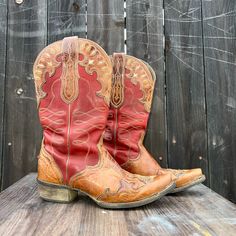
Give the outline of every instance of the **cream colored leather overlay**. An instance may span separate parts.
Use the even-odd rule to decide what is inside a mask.
[[[108,106],[110,102],[111,83],[112,73],[112,65],[110,60],[108,56],[102,48],[94,42],[86,39],[80,39],[79,37],[77,45],[77,52],[82,55],[82,59],[78,60],[78,64],[84,67],[87,73],[91,75],[91,74],[96,73],[97,77],[97,81],[101,84],[101,89],[97,92],[97,96],[102,97]],[[39,101],[47,95],[43,90],[42,87],[45,82],[45,76],[47,72],[50,78],[52,77],[56,70],[62,63],[62,62],[57,61],[57,56],[62,55],[62,41],[57,41],[44,48],[38,56],[34,64],[33,71],[34,74],[36,93],[38,105],[41,102]],[[63,97],[68,101],[73,100],[77,93],[79,88],[74,85],[76,79],[76,75],[78,79],[78,74],[75,74],[75,70],[71,70],[75,79],[67,80],[67,75],[65,75],[64,85],[65,89],[63,89]],[[73,57],[73,55],[70,55],[69,62]],[[66,66],[74,66],[70,64]]]
[[[148,68],[142,61],[134,57],[127,55],[126,54],[126,59],[125,68],[129,71],[126,75],[126,77],[130,79],[133,84],[135,84],[139,83],[140,85],[140,89],[142,90],[143,96],[140,100],[144,105],[145,108],[147,112],[150,112],[152,101],[154,86],[155,82],[153,79],[149,69]]]
[[[78,71],[78,59],[79,55],[78,50],[79,52],[78,38],[76,37],[68,37],[63,39],[62,44],[62,51],[63,55],[62,64],[62,74],[60,78],[61,80],[61,97],[64,102],[68,103],[68,104],[72,102],[78,97],[79,91],[79,85],[78,81],[80,77]]]
[[[122,104],[124,100],[124,84],[125,62],[125,58],[124,54],[120,53],[114,53],[112,58],[113,66],[112,84],[111,93],[111,105],[116,108],[119,108]]]

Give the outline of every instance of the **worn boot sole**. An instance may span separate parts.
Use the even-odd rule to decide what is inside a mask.
[[[206,178],[205,175],[202,175],[202,176],[195,180],[189,183],[184,186],[173,189],[174,190],[170,193],[175,193],[183,191],[189,188],[201,183],[205,181]]]
[[[38,187],[38,191],[41,198],[47,201],[55,202],[60,203],[69,203],[76,199],[77,198],[82,195],[87,196],[93,200],[96,204],[103,208],[112,209],[121,209],[139,207],[153,202],[167,194],[171,192],[175,189],[176,185],[174,182],[169,185],[163,190],[157,194],[154,195],[148,198],[143,200],[125,203],[111,203],[100,201],[86,193],[78,189],[73,189],[66,186],[64,186],[53,184],[46,183],[39,180],[37,180],[39,185]]]

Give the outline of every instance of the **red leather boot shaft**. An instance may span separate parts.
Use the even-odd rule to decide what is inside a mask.
[[[107,149],[115,158],[122,168],[132,173],[148,176],[156,175],[160,176],[167,173],[171,174],[171,178],[176,182],[176,187],[175,192],[181,191],[196,184],[204,181],[205,177],[200,168],[186,170],[162,169],[156,161],[143,146],[143,139],[147,125],[152,99],[154,88],[155,78],[155,74],[151,67],[138,59],[131,56],[119,54],[115,54],[113,57],[113,70],[111,103],[106,130],[104,143]]]
[[[138,158],[140,154],[140,150],[147,125],[151,102],[152,92],[154,81],[150,81],[145,79],[151,73],[140,66],[136,68],[135,62],[132,57],[125,56],[125,58],[120,54],[116,54],[113,58],[113,79],[112,86],[111,107],[109,113],[105,136],[104,137],[104,143],[107,149],[121,166],[130,160]],[[146,83],[145,88],[143,87],[143,83]]]
[[[106,62],[100,52],[94,47],[90,51],[94,51],[95,56],[86,55],[86,49],[92,45],[76,38],[69,38],[69,40],[58,44],[62,47],[50,60],[54,60],[53,73],[45,73],[45,81],[40,87],[44,95],[39,102],[39,115],[43,130],[44,139],[43,143],[46,150],[54,159],[61,171],[63,176],[64,182],[67,183],[73,175],[82,171],[87,167],[96,165],[99,160],[99,153],[97,145],[105,128],[108,112],[107,95],[100,93],[104,89],[102,84],[101,74],[97,73],[95,64],[102,63],[106,66]]]

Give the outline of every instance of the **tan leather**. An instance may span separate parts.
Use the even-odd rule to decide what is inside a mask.
[[[162,169],[155,159],[150,154],[143,145],[143,140],[146,130],[148,117],[150,112],[154,89],[155,80],[156,80],[154,71],[149,65],[132,56],[121,54],[115,54],[112,58],[113,66],[112,95],[110,111],[110,117],[107,123],[107,127],[104,140],[105,146],[122,168],[131,173],[146,176],[151,176],[156,175],[161,176],[167,173],[171,174],[172,178],[176,183],[176,188],[187,186],[203,176],[201,169],[184,170]],[[118,106],[117,105],[117,101],[119,101]]]
[[[126,163],[121,166],[122,168],[131,173],[146,176],[156,175],[160,176],[164,174],[166,174],[165,169],[162,169],[156,161],[149,153],[143,145],[140,149],[140,154],[137,159],[127,161]],[[170,173],[172,178],[172,181],[176,181],[178,177],[172,172],[170,171],[167,172]]]
[[[44,182],[52,183],[57,184],[62,184],[63,182],[63,178],[61,172],[59,168],[55,162],[53,158],[45,149],[42,141],[42,144],[39,156],[38,157],[38,179]]]
[[[137,174],[145,176],[156,175],[158,175],[161,168],[151,155],[147,152],[144,146],[141,146],[140,148],[140,152],[139,156],[135,159],[129,160],[121,166],[124,169],[131,173]]]
[[[171,173],[167,173],[159,176],[145,176],[132,174],[124,170],[117,164],[100,142],[100,148],[101,152],[100,161],[97,166],[88,168],[72,177],[70,181],[69,186],[74,189],[78,189],[85,192],[100,201],[115,203],[121,203],[139,201],[159,193],[172,183]],[[51,183],[63,186],[62,175],[54,160],[46,151],[42,144],[38,162],[38,179],[43,182],[47,183]]]
[[[121,166],[123,168],[131,173],[136,174],[147,176],[157,175],[160,176],[164,174],[164,175],[168,173],[172,175],[172,179],[176,184],[176,188],[183,187],[198,179],[202,176],[203,176],[202,171],[200,168],[182,170],[174,169],[167,169],[161,168],[154,158],[146,151],[145,147],[140,148],[140,156],[136,159],[134,160],[130,160]]]
[[[166,188],[166,187],[172,183],[171,174],[168,173],[161,176],[144,176],[131,174],[128,172],[120,168],[120,166],[113,160],[108,152],[103,148],[102,153],[99,164],[94,168],[86,168],[83,172],[78,174],[71,178],[70,185],[73,188],[79,189],[87,193],[91,196],[101,201],[113,203],[130,202],[139,201],[157,194]]]
[[[161,173],[165,174],[168,173],[172,173],[175,177],[176,175],[177,180],[175,181],[176,185],[176,188],[183,187],[195,181],[201,177],[203,176],[202,170],[200,168],[197,168],[193,169],[180,170],[174,169],[162,169]]]

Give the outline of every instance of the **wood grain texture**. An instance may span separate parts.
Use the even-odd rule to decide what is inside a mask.
[[[173,168],[180,168],[201,167],[208,179],[207,137],[206,120],[205,97],[204,67],[203,54],[201,10],[201,0],[176,1],[165,0],[165,26],[166,48],[166,65],[167,107],[168,146],[168,158],[169,166]]]
[[[124,0],[112,0],[114,1],[106,0],[99,0],[95,1],[91,0],[87,0],[87,38],[92,40],[100,44],[109,55],[115,52],[123,52],[124,48]]]
[[[235,61],[236,55],[236,27],[235,23],[236,19],[236,1],[225,0],[227,1],[203,1],[203,16],[204,38],[205,71],[206,77],[206,81],[208,133],[209,133],[208,142],[211,182],[211,187],[216,191],[226,197],[236,202],[236,128],[235,124],[236,118],[236,65]]]
[[[127,53],[137,57],[149,63],[153,68],[156,73],[157,79],[155,87],[153,102],[147,132],[145,139],[145,145],[150,152],[154,157],[163,167],[167,166],[166,138],[165,111],[165,93],[164,58],[163,31],[163,0],[147,0],[143,1],[127,0],[126,3],[127,17],[126,21],[127,35]]]
[[[150,205],[130,210],[106,210],[100,208],[88,198],[82,197],[77,201],[70,204],[62,204],[47,202],[40,199],[37,192],[36,175],[31,173],[0,194],[0,203],[1,207],[0,216],[0,235],[32,235],[36,236],[51,235],[78,235],[89,236],[93,235],[104,236],[126,236],[130,235],[145,236],[164,236],[173,235],[177,236],[192,235],[221,236],[226,235],[227,230],[227,236],[234,236],[236,229],[236,206],[223,198],[203,185],[196,186],[185,192],[174,195],[166,196]]]
[[[36,102],[33,77],[32,72],[33,63],[38,53],[46,44],[46,26],[47,20],[46,1],[42,0],[33,0],[31,1],[25,1],[20,5],[16,4],[15,1],[9,1],[7,46],[8,50],[6,61],[7,65],[6,70],[5,111],[4,117],[5,133],[3,151],[3,170],[2,187],[5,188],[10,185],[23,176],[31,171],[36,169],[37,155],[41,137],[41,130],[39,124],[36,108]]]
[[[68,0],[66,1],[56,0],[54,1],[48,1],[48,44],[58,40],[60,40],[67,36],[70,36],[74,35],[82,38],[86,38],[86,0]]]
[[[0,0],[0,48],[0,185],[1,187],[2,168],[2,152],[3,132],[4,108],[5,90],[4,92],[5,84],[5,76],[6,56],[6,42],[7,22],[7,1],[5,0]]]

